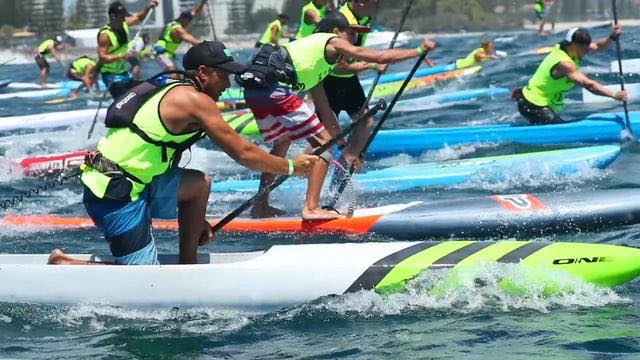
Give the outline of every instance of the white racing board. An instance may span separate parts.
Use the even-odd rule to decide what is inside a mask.
[[[582,93],[583,103],[595,103],[618,102],[611,98],[596,95],[583,88]],[[629,94],[629,103],[640,102],[640,83],[630,83],[624,85]],[[619,91],[621,88],[619,83],[614,85],[606,85],[607,88],[612,91]]]
[[[622,60],[622,64],[623,72],[626,73],[640,73],[640,58],[635,58],[637,59],[628,59]],[[611,61],[611,72],[614,73],[618,73],[619,69],[617,60],[613,61]]]

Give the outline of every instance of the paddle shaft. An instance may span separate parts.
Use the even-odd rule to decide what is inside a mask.
[[[621,90],[624,92],[625,88],[624,76],[622,64],[622,54],[620,42],[619,37],[615,38],[616,48],[616,53],[617,57]],[[631,128],[629,114],[628,110],[627,101],[623,101],[623,105],[625,116],[625,122],[626,128],[632,135],[632,130]],[[612,0],[612,5],[614,20],[614,25],[618,25],[617,5],[616,0]]]
[[[262,196],[272,191],[286,181],[290,177],[287,175],[281,175],[272,182],[233,211],[220,220],[220,221],[211,227],[214,234],[220,230],[226,225],[255,203]],[[356,126],[361,122],[376,114],[380,110],[384,110],[386,107],[386,102],[381,98],[374,107],[373,107],[355,121],[349,127],[332,139],[319,147],[314,151],[312,155],[319,155],[330,149],[339,141],[343,139]]]
[[[389,49],[393,49],[400,33],[408,16],[408,14],[415,0],[410,0],[407,5],[405,9],[399,25],[389,45]],[[370,88],[365,101],[361,108],[359,113],[364,113],[368,105],[371,100],[376,87],[381,77],[387,69],[385,67],[385,70],[381,72],[378,72]]]
[[[420,55],[410,72],[398,91],[394,96],[380,119],[377,123],[376,126],[367,140],[365,145],[359,155],[360,160],[364,158],[369,147],[389,116],[393,108],[418,69],[425,58],[427,53],[425,52],[424,54]],[[332,206],[335,206],[340,196],[347,186],[347,181],[342,181],[333,200]],[[355,170],[354,166],[351,166],[349,170],[349,176],[347,179],[352,175]]]
[[[151,15],[153,12],[154,8],[151,8],[143,20],[140,26],[133,39],[134,40],[138,38],[141,34],[147,22],[151,16]]]
[[[207,6],[208,12],[207,10],[210,25],[213,37],[214,40],[217,41],[217,37],[216,33],[213,19],[212,14],[210,2],[207,2]]]
[[[0,66],[3,66],[15,60],[16,58],[14,57],[12,58],[8,59],[10,60],[5,61],[2,63],[0,63]]]

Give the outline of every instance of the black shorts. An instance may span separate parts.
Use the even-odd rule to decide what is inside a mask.
[[[38,66],[40,70],[45,69],[49,70],[50,69],[50,65],[49,64],[44,56],[36,56],[35,59],[36,63]]]
[[[140,66],[140,61],[137,56],[132,56],[127,58],[128,63],[133,67]]]
[[[364,91],[357,76],[347,77],[337,77],[329,75],[323,81],[324,89],[331,107],[336,116],[342,111],[344,111],[352,117],[358,113],[366,101]]]
[[[517,103],[518,110],[522,116],[528,120],[530,124],[534,125],[555,124],[564,123],[564,121],[555,111],[548,107],[538,106],[529,102],[523,95],[521,89],[515,89],[512,95],[513,98]]]

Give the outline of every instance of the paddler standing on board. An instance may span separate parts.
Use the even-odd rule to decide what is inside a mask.
[[[98,227],[103,230],[116,264],[133,265],[158,265],[157,252],[151,230],[151,218],[177,218],[179,226],[179,259],[182,264],[196,263],[197,246],[207,244],[214,237],[210,225],[204,218],[212,180],[200,171],[177,167],[181,152],[205,135],[237,162],[253,170],[274,174],[305,175],[319,158],[309,155],[299,155],[294,160],[270,155],[236,133],[223,119],[215,103],[222,92],[230,86],[229,73],[241,73],[246,67],[234,61],[229,50],[220,41],[201,42],[192,48],[183,57],[183,67],[194,75],[192,80],[171,81],[159,88],[150,82],[143,83],[126,92],[124,97],[109,108],[104,123],[113,125],[97,145],[97,150],[86,156],[81,179],[84,185],[84,202],[86,210]],[[65,256],[60,250],[54,250],[50,257],[50,264],[87,264],[91,263]]]
[[[318,24],[326,15],[330,5],[332,6],[332,0],[312,0],[303,6],[300,22],[300,26],[295,38],[296,40],[301,39],[314,33]]]
[[[42,88],[45,88],[47,83],[50,70],[50,66],[46,58],[53,57],[61,66],[65,67],[61,55],[57,52],[65,50],[65,44],[63,36],[59,35],[44,41],[36,48],[34,57],[35,61],[38,66],[40,75],[40,84]]]
[[[464,58],[456,60],[456,69],[462,69],[471,67],[476,65],[482,62],[492,60],[498,59],[498,57],[494,50],[494,43],[490,40],[486,39],[481,41],[479,48],[475,49]]]
[[[129,14],[122,2],[118,1],[112,2],[108,9],[109,23],[100,29],[98,36],[98,58],[99,62],[98,66],[103,80],[113,98],[116,99],[135,85],[134,81],[131,74],[127,68],[129,53],[129,26],[136,24],[144,19],[150,10],[158,5],[158,0],[150,0],[148,5],[140,12],[134,15]]]
[[[535,0],[534,7],[534,11],[535,15],[539,22],[539,26],[538,33],[539,36],[544,36],[549,35],[544,31],[544,27],[546,22],[546,13],[545,15],[546,10],[554,4],[554,1],[550,0]]]
[[[80,56],[72,61],[67,72],[67,77],[71,80],[81,81],[81,83],[78,88],[71,90],[70,99],[76,98],[80,90],[84,87],[86,87],[87,91],[90,95],[94,95],[93,86],[97,83],[96,74],[96,61],[87,56]]]
[[[604,49],[622,34],[622,29],[620,25],[615,25],[608,37],[593,42],[587,30],[580,28],[575,28],[568,31],[564,40],[555,46],[551,52],[541,63],[526,87],[514,90],[512,96],[517,102],[519,112],[532,124],[551,124],[564,122],[557,112],[561,111],[564,105],[564,94],[576,85],[581,86],[596,95],[612,98],[619,101],[626,101],[628,97],[627,91],[611,91],[598,82],[587,77],[584,73],[580,72],[580,60],[591,51],[598,51]]]
[[[258,48],[263,45],[267,44],[278,45],[280,40],[284,37],[287,38],[291,36],[291,34],[285,32],[289,17],[284,14],[279,14],[277,19],[268,24],[262,36],[258,42],[256,42],[255,47]]]
[[[320,22],[316,33],[286,44],[282,48],[264,45],[255,56],[247,71],[236,79],[245,89],[244,94],[247,105],[251,108],[263,138],[267,142],[273,142],[272,154],[284,158],[292,141],[306,140],[313,148],[318,148],[340,133],[340,127],[327,99],[322,81],[335,69],[338,62],[345,57],[372,63],[392,63],[417,57],[434,48],[436,44],[426,39],[416,49],[399,49],[376,51],[363,47],[355,46],[359,32],[368,32],[369,28],[360,25],[350,24],[341,13],[332,13]],[[343,217],[336,212],[320,207],[320,193],[332,156],[329,150],[321,155],[322,161],[318,161],[310,173],[307,194],[302,211],[302,219],[329,219]],[[256,202],[251,212],[252,217],[270,217],[282,215],[283,211],[270,206],[267,193]],[[343,139],[337,142],[347,163],[359,167],[359,160]],[[308,106],[299,94],[303,91],[308,91],[315,106],[315,111]],[[273,180],[274,176],[263,172],[260,184],[261,190]]]
[[[154,49],[156,53],[156,60],[163,69],[168,71],[176,69],[175,59],[176,51],[180,44],[184,41],[192,45],[198,44],[200,40],[191,35],[186,29],[193,19],[201,13],[208,0],[202,0],[199,5],[192,10],[182,11],[176,19],[168,23],[162,30],[159,39],[154,45]]]

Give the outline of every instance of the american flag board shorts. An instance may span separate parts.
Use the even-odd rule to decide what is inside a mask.
[[[253,113],[264,141],[270,142],[286,136],[291,142],[311,137],[323,131],[324,127],[315,113],[296,92],[289,88],[279,85],[270,89],[255,89],[245,88],[244,93],[246,102]]]

